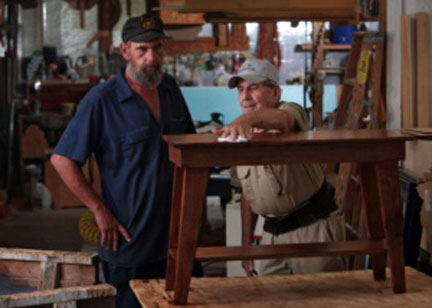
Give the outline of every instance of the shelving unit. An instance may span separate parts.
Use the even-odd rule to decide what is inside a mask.
[[[324,44],[323,47],[324,50],[329,51],[349,51],[351,48],[351,44]],[[295,51],[300,52],[308,52],[312,51],[313,45],[311,44],[299,44],[295,46]]]

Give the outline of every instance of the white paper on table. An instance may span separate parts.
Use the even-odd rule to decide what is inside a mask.
[[[231,140],[230,137],[220,137],[218,138],[218,142],[228,142],[235,143],[244,142],[248,142],[248,139],[241,136],[238,136],[236,140]]]

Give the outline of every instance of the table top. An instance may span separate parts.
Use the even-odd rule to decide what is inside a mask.
[[[252,138],[246,142],[234,143],[217,141],[218,136],[211,134],[194,134],[172,135],[164,135],[163,138],[169,145],[180,148],[199,147],[205,147],[209,146],[213,148],[218,147],[224,148],[227,147],[248,147],[252,145],[258,145],[262,146],[271,145],[304,144],[312,144],[333,143],[337,144],[344,143],[372,142],[377,143],[399,141],[406,141],[414,138],[408,134],[404,133],[399,130],[371,129],[363,129],[359,130],[326,130],[312,131],[293,133],[266,133],[254,134]]]
[[[367,162],[391,160],[402,160],[405,156],[405,149],[404,142],[413,139],[413,137],[398,130],[350,130],[312,131],[296,133],[269,133],[255,134],[249,142],[239,143],[218,142],[215,134],[163,135],[164,140],[169,144],[170,160],[180,167],[202,167],[240,165],[257,165],[273,163],[299,163],[322,162]]]

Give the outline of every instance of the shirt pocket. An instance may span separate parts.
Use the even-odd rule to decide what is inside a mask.
[[[271,166],[264,166],[260,171],[257,177],[257,188],[260,192],[260,201],[262,214],[286,214],[292,212],[295,208],[296,204],[292,194],[289,191],[286,183],[282,179],[282,174],[287,171],[282,167],[269,165]]]
[[[242,191],[244,196],[252,208],[254,208],[255,201],[255,197],[254,186],[252,182],[251,174],[251,170],[249,166],[238,166],[237,169],[237,177],[241,184]]]
[[[185,134],[190,133],[189,126],[189,122],[187,117],[182,117],[180,118],[170,119],[168,123],[168,129],[166,133],[169,134]]]
[[[148,159],[150,133],[149,127],[141,127],[125,133],[121,136],[123,150],[125,158],[133,160],[145,161]]]

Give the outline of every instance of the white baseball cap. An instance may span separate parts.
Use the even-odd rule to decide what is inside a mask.
[[[230,89],[235,88],[240,80],[244,79],[251,83],[260,83],[265,81],[269,81],[279,86],[279,73],[275,66],[270,63],[266,61],[253,58],[249,58],[240,66],[238,74],[231,76],[228,82],[228,86]]]

